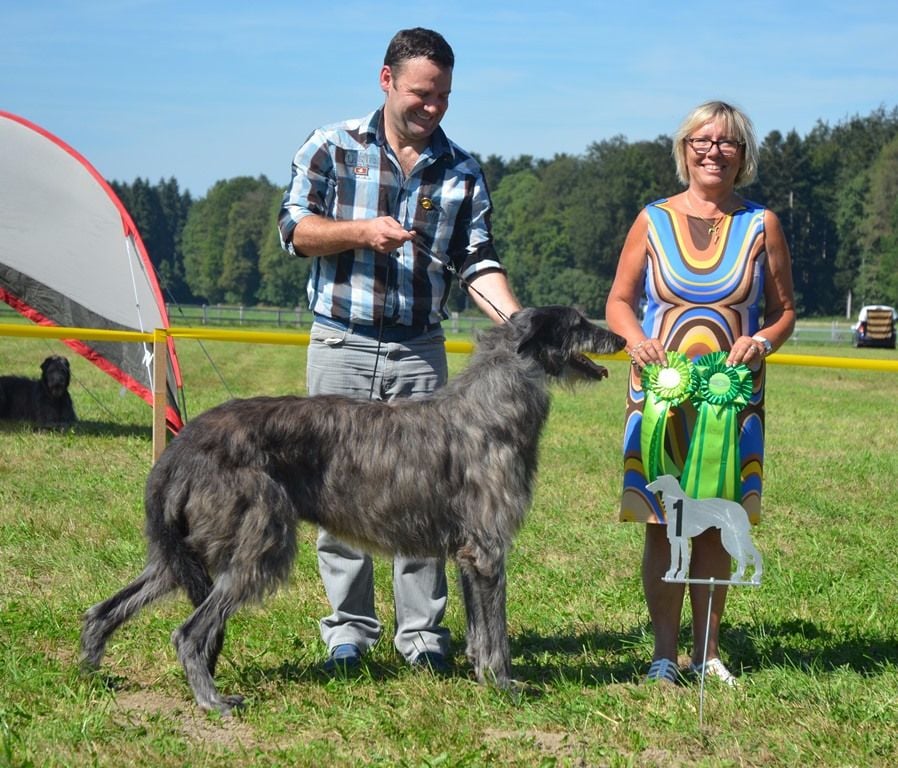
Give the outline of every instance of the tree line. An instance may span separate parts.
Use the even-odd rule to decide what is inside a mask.
[[[746,197],[772,209],[780,217],[791,249],[798,311],[801,317],[843,314],[850,294],[855,307],[875,302],[898,306],[898,109],[879,108],[867,116],[851,118],[832,126],[821,121],[805,136],[772,130],[761,142],[758,179],[739,191]],[[582,155],[559,154],[549,160],[523,156],[506,160],[496,155],[480,158],[494,202],[493,225],[497,248],[523,304],[573,304],[600,318],[624,239],[635,216],[645,204],[679,191],[668,136],[633,143],[620,136],[591,144]],[[308,260],[290,256],[280,248],[274,221],[285,190],[262,176],[220,180],[199,200],[178,189],[177,180],[110,182],[138,227],[167,298],[173,302],[281,306],[304,305]],[[465,298],[456,290],[452,302],[461,307]]]

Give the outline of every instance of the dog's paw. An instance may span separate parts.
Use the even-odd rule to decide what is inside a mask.
[[[80,673],[84,675],[89,675],[97,672],[100,668],[105,648],[99,647],[97,643],[93,642],[88,638],[82,639],[82,648],[78,663]]]
[[[509,678],[501,684],[495,685],[507,699],[515,705],[521,705],[528,693],[532,693],[534,689],[524,681]]]
[[[99,661],[86,658],[79,659],[78,669],[80,676],[89,677],[96,675],[99,671],[100,665]]]
[[[221,696],[219,695],[206,702],[197,702],[201,709],[207,712],[213,713],[217,713],[222,717],[230,717],[234,712],[238,712],[246,706],[244,697],[240,695],[231,695]]]

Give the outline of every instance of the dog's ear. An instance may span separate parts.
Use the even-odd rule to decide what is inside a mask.
[[[519,336],[516,350],[519,354],[526,352],[532,347],[540,343],[545,333],[547,325],[550,321],[550,315],[545,308],[524,308],[514,314],[511,320],[519,332]]]
[[[521,355],[530,355],[538,360],[549,375],[558,376],[563,371],[565,363],[564,354],[558,347],[557,336],[561,325],[565,319],[555,307],[525,308],[511,317],[521,333],[517,345],[517,352]]]

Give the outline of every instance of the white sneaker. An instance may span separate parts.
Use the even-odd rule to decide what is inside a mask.
[[[728,686],[735,687],[738,685],[737,679],[727,668],[719,658],[713,658],[702,664],[689,663],[689,671],[701,678],[704,671],[704,676],[718,680]]]

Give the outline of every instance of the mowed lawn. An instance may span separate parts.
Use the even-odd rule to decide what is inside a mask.
[[[464,616],[458,589],[452,588],[447,621],[454,637],[454,674],[440,679],[406,668],[392,648],[389,563],[377,560],[377,598],[386,633],[360,674],[332,680],[319,670],[325,654],[317,621],[328,609],[316,566],[313,528],[305,526],[291,583],[263,606],[246,609],[232,619],[216,678],[223,691],[246,694],[249,706],[239,717],[224,719],[197,712],[168,637],[191,610],[180,594],[149,608],[113,636],[101,675],[84,679],[77,670],[80,615],[137,575],[144,561],[142,494],[151,459],[150,408],[57,342],[0,337],[0,374],[36,375],[45,355],[61,352],[71,359],[75,379],[71,390],[81,422],[67,431],[41,431],[17,424],[0,424],[0,766],[655,766],[885,766],[898,764],[898,489],[898,373],[770,364],[768,375],[768,434],[763,523],[752,533],[766,563],[762,586],[732,588],[722,634],[725,659],[742,681],[737,691],[707,685],[700,724],[698,684],[669,688],[639,684],[652,650],[639,575],[642,527],[616,523],[626,362],[609,361],[610,378],[595,387],[555,392],[552,415],[543,438],[537,496],[509,560],[508,614],[515,676],[526,685],[518,698],[473,683],[464,656]],[[178,344],[191,416],[229,397],[303,392],[305,369],[304,347],[183,341]],[[896,359],[893,352],[792,346],[790,353]],[[453,354],[453,371],[465,365],[466,355]],[[688,609],[681,650],[688,653]]]

